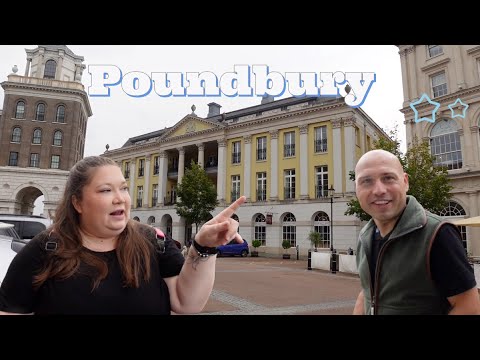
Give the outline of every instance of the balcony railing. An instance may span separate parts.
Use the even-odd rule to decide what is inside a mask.
[[[144,176],[144,169],[143,168],[139,168],[138,172],[138,176],[140,177]]]
[[[320,198],[328,197],[329,196],[328,189],[328,184],[316,184],[315,188],[316,190],[316,197],[317,199]]]
[[[267,194],[266,188],[259,188],[258,190],[257,188],[256,197],[257,201],[266,201],[266,192]]]
[[[232,153],[232,164],[236,164],[241,162],[241,152],[235,152],[237,153]]]
[[[158,175],[159,171],[159,166],[154,166],[153,170],[153,174],[156,175]]]
[[[158,201],[157,197],[152,197],[152,206],[156,206],[157,205],[157,201]]]
[[[141,199],[137,199],[137,207],[142,207],[143,205],[143,200]]]
[[[261,149],[257,149],[257,161],[266,160],[266,153],[267,155],[266,150],[268,149],[264,148],[259,148]]]
[[[128,179],[130,174],[130,171],[125,171],[124,175],[125,179]]]
[[[176,196],[172,196],[168,197],[164,197],[164,205],[172,205],[176,204]]]
[[[240,191],[236,190],[232,190],[234,191],[231,191],[231,200],[232,202],[237,200],[240,196]]]
[[[284,190],[284,199],[295,199],[295,187],[285,187]]]
[[[322,139],[318,140],[315,140],[315,152],[317,153],[322,152],[326,152],[327,150],[327,139]]]
[[[288,144],[284,145],[284,157],[291,157],[295,156],[295,144]]]

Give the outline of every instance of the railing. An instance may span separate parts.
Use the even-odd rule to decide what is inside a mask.
[[[329,196],[328,189],[328,184],[324,185],[323,184],[319,185],[317,183],[315,187],[316,191],[316,198],[324,198]]]
[[[237,200],[240,196],[240,192],[235,190],[231,191],[231,200],[232,202]]]
[[[164,205],[172,205],[176,204],[176,196],[172,196],[168,197],[164,197]]]
[[[295,187],[285,187],[284,190],[284,199],[295,199]]]
[[[256,194],[257,195],[256,197],[257,201],[266,201],[266,188],[258,188]]]
[[[327,150],[327,139],[321,139],[319,140],[315,140],[315,144],[314,142],[315,148],[315,152],[317,153],[322,152],[326,152]]]
[[[125,171],[124,175],[125,179],[128,179],[130,174],[130,171]]]
[[[152,206],[156,206],[157,204],[157,199],[158,201],[157,197],[152,197]]]
[[[236,164],[241,162],[241,152],[235,152],[237,153],[232,153],[232,164]]]
[[[159,171],[159,166],[154,166],[153,170],[153,174],[156,175],[158,175]]]
[[[8,82],[15,82],[19,83],[37,85],[54,87],[61,88],[72,89],[77,90],[84,91],[84,87],[82,83],[69,81],[60,81],[58,80],[29,77],[21,76],[12,74],[8,76]]]
[[[137,207],[142,207],[143,206],[143,202],[142,199],[137,199]]]
[[[257,161],[264,160],[266,160],[266,150],[268,149],[264,148],[260,148],[262,149],[257,149]]]
[[[140,177],[144,176],[144,170],[143,168],[139,168],[138,171],[138,176]]]
[[[286,144],[288,145],[284,145],[284,157],[290,157],[295,156],[295,144]]]

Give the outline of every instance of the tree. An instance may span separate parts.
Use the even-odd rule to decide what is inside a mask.
[[[450,185],[450,181],[447,176],[447,170],[443,167],[435,165],[435,157],[431,153],[428,141],[419,142],[416,136],[404,156],[399,148],[398,134],[397,127],[389,133],[393,140],[383,139],[379,139],[374,142],[374,148],[386,150],[396,155],[403,167],[404,171],[408,174],[409,182],[409,189],[408,194],[414,196],[424,208],[436,214],[445,207],[450,197],[450,191],[454,187]],[[366,221],[370,220],[371,216],[363,211],[357,199],[355,198],[347,202],[347,209],[344,215],[354,215],[362,221]],[[350,180],[355,180],[355,174],[352,170],[350,173]]]
[[[216,189],[213,183],[208,177],[204,169],[199,165],[192,161],[190,169],[186,169],[184,176],[182,177],[182,181],[177,187],[177,194],[176,213],[180,216],[186,219],[188,223],[196,225],[196,232],[198,232],[198,225],[207,221],[212,218],[211,212],[218,206],[217,193]]]
[[[319,233],[319,232],[312,230],[309,234],[308,236],[312,246],[314,246],[316,252],[318,246],[320,245],[323,239],[322,238],[322,234]]]

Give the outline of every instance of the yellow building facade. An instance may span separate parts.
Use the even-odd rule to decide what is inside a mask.
[[[247,201],[235,214],[239,223],[239,232],[250,244],[254,238],[262,241],[258,253],[279,254],[283,252],[281,244],[285,238],[292,244],[291,254],[305,257],[312,246],[307,238],[310,231],[321,232],[323,241],[319,251],[330,251],[331,246],[340,252],[355,247],[362,224],[356,217],[344,215],[348,202],[354,195],[354,182],[348,178],[359,157],[371,148],[374,139],[388,136],[361,108],[352,108],[345,104],[342,98],[326,98],[307,97],[276,100],[264,98],[259,105],[220,114],[220,104],[210,103],[207,117],[203,118],[196,115],[194,111],[180,120],[175,126],[128,139],[123,147],[106,151],[104,155],[114,159],[120,165],[129,184],[132,201],[131,217],[139,221],[159,227],[182,243],[191,238],[193,228],[175,213],[176,188],[192,161],[201,164],[216,187],[219,206],[212,213],[213,217],[241,195],[246,195]]]

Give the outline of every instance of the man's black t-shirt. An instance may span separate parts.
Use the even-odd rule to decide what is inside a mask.
[[[430,255],[430,269],[433,280],[438,290],[443,296],[448,297],[456,295],[466,291],[476,286],[476,282],[473,269],[468,262],[461,239],[456,231],[451,224],[444,224],[439,230],[433,242]],[[372,254],[370,267],[372,279],[372,288],[374,285],[374,276],[378,255],[382,246],[388,239],[391,233],[382,238],[377,228],[374,234],[372,249]]]
[[[83,263],[75,275],[64,280],[53,278],[48,279],[36,292],[32,286],[33,275],[43,268],[46,255],[45,244],[46,233],[42,233],[30,241],[17,255],[12,262],[0,289],[0,310],[11,312],[45,314],[130,314],[169,315],[171,311],[168,288],[163,278],[171,277],[179,274],[184,262],[184,258],[172,240],[167,239],[164,254],[153,253],[151,260],[151,277],[148,282],[142,281],[139,288],[124,287],[123,277],[115,250],[104,252],[95,252],[85,248],[84,250],[104,259],[108,265],[108,276],[92,291],[92,279],[88,274],[89,270]]]

